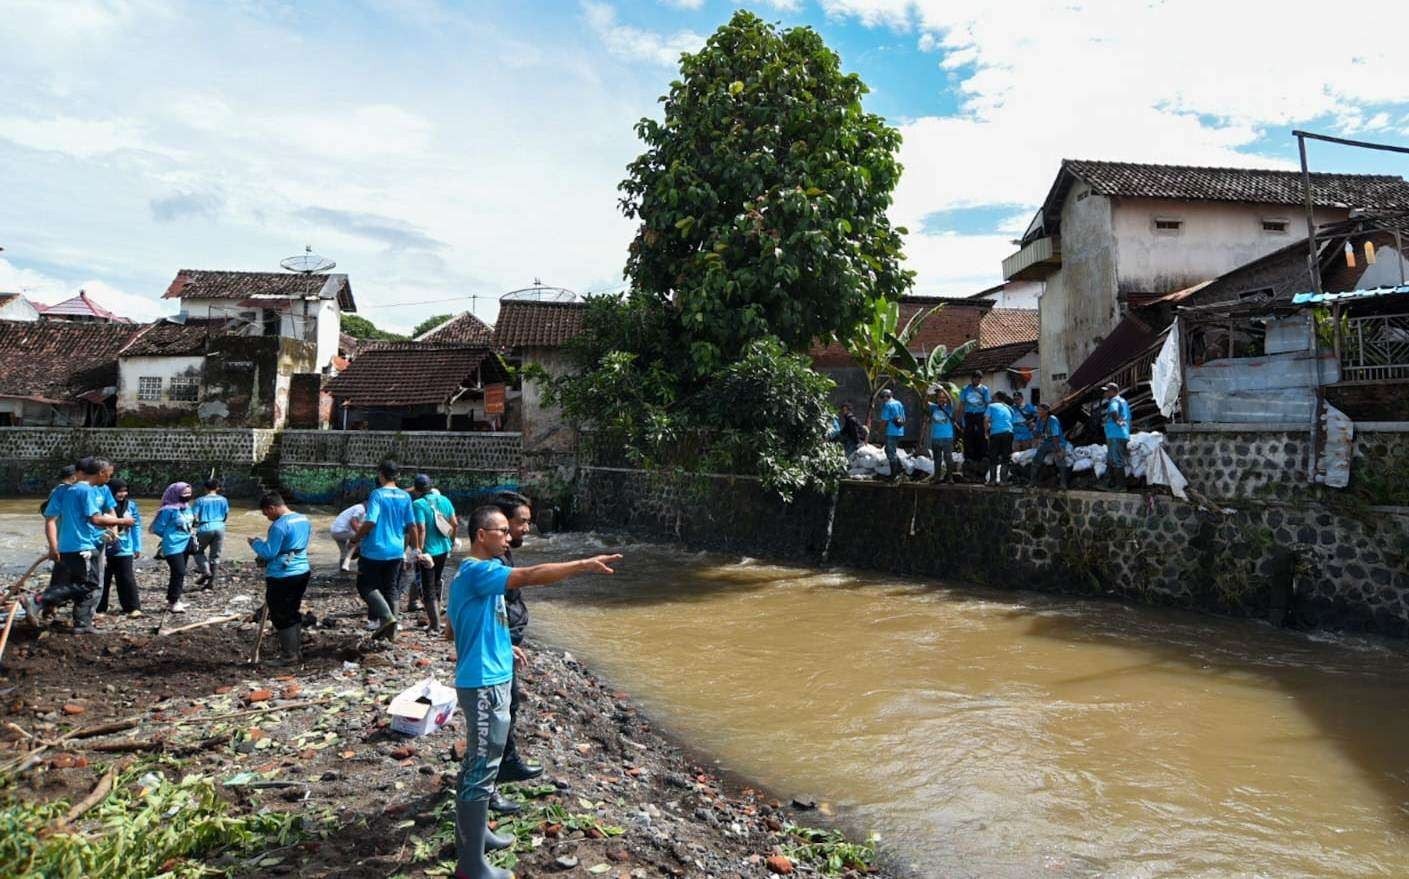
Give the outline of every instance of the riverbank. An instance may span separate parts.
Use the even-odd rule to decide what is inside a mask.
[[[58,857],[100,859],[119,837],[100,828],[122,818],[130,850],[142,846],[158,872],[194,876],[204,867],[230,874],[329,877],[444,876],[454,853],[450,801],[464,733],[460,716],[429,736],[410,740],[389,731],[385,705],[401,690],[429,674],[448,682],[453,674],[450,645],[410,626],[390,648],[365,644],[360,603],[348,578],[315,576],[304,605],[315,617],[302,666],[290,669],[245,664],[256,636],[248,617],[261,600],[262,585],[253,566],[232,563],[221,590],[191,593],[185,618],[150,613],[143,618],[101,617],[97,636],[72,637],[60,621],[39,637],[17,624],[1,671],[0,796],[10,832],[0,848],[0,874],[37,876]],[[541,780],[509,788],[525,811],[506,825],[518,839],[512,855],[500,856],[521,876],[759,876],[780,872],[857,874],[871,858],[868,848],[800,828],[810,816],[751,788],[727,783],[691,759],[624,694],[567,654],[532,642],[523,684],[529,696],[518,726],[521,748],[549,768]],[[243,620],[159,637],[153,630],[238,612]],[[148,607],[160,608],[160,571],[140,575]],[[144,804],[167,795],[177,804],[171,814],[141,821]],[[90,807],[52,834],[68,803]],[[125,875],[143,875],[141,864],[124,856]],[[110,731],[89,736],[64,736],[107,727]]]

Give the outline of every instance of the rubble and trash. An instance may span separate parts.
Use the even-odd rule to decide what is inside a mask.
[[[388,707],[392,730],[411,737],[422,737],[443,727],[454,713],[457,706],[457,693],[455,689],[442,685],[433,677],[428,677],[405,689],[394,698]]]

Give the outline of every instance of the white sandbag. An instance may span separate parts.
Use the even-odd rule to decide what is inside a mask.
[[[911,459],[913,467],[908,471],[912,473],[918,472],[930,476],[934,475],[935,469],[935,463],[932,458],[917,456]]]
[[[1010,457],[1011,462],[1016,465],[1025,465],[1031,462],[1036,456],[1036,449],[1029,449],[1012,453]]]

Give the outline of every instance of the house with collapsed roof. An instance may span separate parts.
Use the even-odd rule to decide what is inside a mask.
[[[162,298],[179,300],[181,313],[191,319],[220,321],[228,328],[227,335],[289,339],[314,345],[314,371],[328,371],[334,367],[334,359],[339,356],[342,312],[357,312],[349,277],[341,273],[321,274],[201,270],[183,269],[178,272]]]
[[[0,320],[0,426],[113,426],[117,417],[115,401],[118,383],[117,354],[143,327],[129,323],[21,321]]]
[[[1217,277],[1305,238],[1304,195],[1299,172],[1277,170],[1214,168],[1065,159],[1042,205],[1022,237],[1019,250],[1002,262],[1005,281],[1038,281],[1044,285],[1039,299],[1041,372],[1049,398],[1063,396],[1110,362],[1087,366],[1088,359],[1112,335],[1139,337],[1138,327],[1120,328],[1125,319],[1145,305]],[[1409,209],[1409,183],[1395,175],[1311,174],[1314,223],[1319,226],[1349,220],[1354,213]]]

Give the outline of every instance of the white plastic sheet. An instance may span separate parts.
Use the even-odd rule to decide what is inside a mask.
[[[1164,344],[1152,367],[1150,385],[1154,401],[1165,418],[1170,418],[1176,410],[1179,398],[1182,379],[1180,357],[1180,325],[1177,317],[1170,328]]]
[[[1350,418],[1334,407],[1326,404],[1323,419],[1325,431],[1325,441],[1318,465],[1317,479],[1325,485],[1335,488],[1346,488],[1349,481],[1353,442],[1354,425]]]

